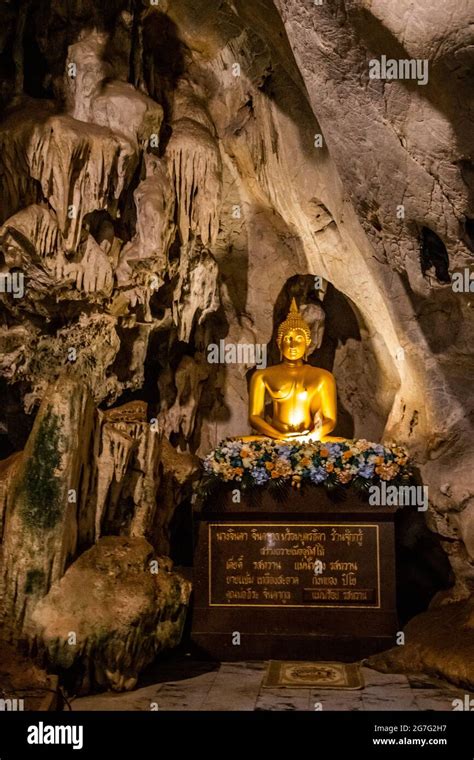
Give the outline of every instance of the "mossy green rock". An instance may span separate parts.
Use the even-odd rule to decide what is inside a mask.
[[[19,488],[23,496],[21,507],[21,515],[26,524],[33,530],[53,528],[61,516],[61,491],[58,470],[61,460],[60,445],[62,421],[60,416],[54,413],[50,406],[39,420],[37,432],[34,438],[31,456],[26,461],[23,475]]]
[[[82,544],[81,524],[93,521],[94,503],[89,498],[87,491],[93,462],[93,449],[96,411],[89,391],[82,381],[72,376],[61,376],[46,392],[24,450],[14,463],[14,471],[8,481],[8,497],[4,517],[3,554],[4,560],[0,572],[0,594],[3,598],[2,610],[4,623],[14,640],[23,637],[23,630],[38,600],[46,594],[52,584],[62,576],[67,565],[77,553],[78,544]]]

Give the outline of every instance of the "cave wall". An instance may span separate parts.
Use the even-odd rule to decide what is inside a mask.
[[[6,110],[0,126],[0,241],[3,271],[25,271],[25,297],[2,294],[0,374],[9,387],[2,428],[9,441],[12,413],[21,398],[26,421],[32,418],[50,383],[65,371],[84,380],[102,409],[139,397],[153,405],[165,434],[178,451],[204,454],[224,436],[250,432],[246,423],[249,365],[210,365],[206,359],[208,344],[219,341],[269,344],[274,333],[276,302],[294,277],[321,276],[351,309],[359,332],[335,343],[332,359],[341,404],[351,419],[355,437],[395,438],[409,447],[430,490],[429,524],[441,534],[457,575],[456,594],[467,595],[473,581],[472,402],[473,359],[469,348],[472,320],[469,298],[453,292],[445,274],[471,261],[472,165],[469,155],[468,26],[462,3],[458,14],[447,17],[440,3],[396,4],[338,1],[322,4],[284,0],[211,4],[206,0],[151,3],[41,0],[2,9],[1,96]],[[433,73],[427,86],[369,80],[367,61],[382,52],[430,58]],[[436,259],[436,239],[443,243],[449,261]],[[320,302],[331,313],[327,289]],[[403,203],[404,219],[395,211]]]

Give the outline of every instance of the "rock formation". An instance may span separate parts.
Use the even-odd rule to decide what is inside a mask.
[[[3,565],[3,594],[2,614],[18,635],[23,629],[38,599],[42,597],[53,583],[61,578],[68,562],[75,554],[81,538],[78,515],[85,507],[90,474],[90,464],[95,410],[87,389],[71,380],[61,377],[44,398],[20,461],[15,464],[15,473],[10,481],[3,539],[4,560]]]
[[[435,677],[445,679],[463,688],[472,689],[472,664],[474,660],[474,644],[473,603],[471,598],[466,601],[450,601],[447,605],[439,604],[413,618],[407,625],[405,630],[406,642],[404,646],[399,646],[378,655],[371,656],[368,660],[368,665],[384,672],[426,673]]]
[[[135,686],[139,673],[164,649],[178,645],[181,637],[190,591],[190,583],[171,570],[172,563],[166,558],[155,558],[151,547],[145,539],[105,536],[85,552],[70,566],[63,577],[36,606],[28,629],[29,638],[55,667],[66,673],[75,666],[80,689],[85,691],[95,686],[110,688],[117,691],[128,690]]]
[[[457,14],[446,14],[444,3],[333,0],[319,5],[310,0],[226,0],[216,7],[207,0],[163,0],[157,5],[139,0],[69,0],[45,0],[38,4],[19,3],[0,10],[3,46],[0,94],[5,113],[0,125],[0,275],[24,274],[23,294],[1,287],[0,374],[5,400],[0,419],[5,456],[26,448],[0,471],[0,545],[8,617],[21,628],[32,607],[62,576],[68,563],[109,533],[147,539],[160,554],[169,552],[168,528],[175,508],[188,500],[197,460],[225,436],[246,433],[248,375],[256,363],[209,364],[208,347],[221,341],[264,346],[271,355],[276,319],[296,294],[316,324],[323,309],[327,336],[310,360],[334,370],[348,428],[354,436],[404,443],[429,489],[428,527],[439,536],[453,569],[454,586],[443,602],[463,603],[474,588],[472,445],[473,376],[471,295],[453,290],[451,275],[471,266],[474,241],[473,174],[469,77],[473,41],[467,5],[459,1]],[[381,56],[429,60],[428,82],[371,79],[368,62]],[[49,439],[44,453],[58,483],[60,506],[48,518],[28,489],[28,474]],[[27,534],[27,513],[45,521],[46,542]],[[21,561],[15,568],[11,543],[18,530]],[[76,388],[69,395],[56,384],[63,377]],[[66,506],[65,494],[76,488],[78,502]],[[47,404],[65,421],[59,431]]]
[[[104,412],[97,411],[85,384],[71,376],[63,375],[46,392],[24,451],[7,459],[0,474],[1,492],[0,526],[2,539],[1,618],[4,633],[11,641],[23,641],[42,654],[46,664],[62,672],[71,671],[75,688],[83,690],[93,686],[127,689],[134,687],[139,672],[163,649],[177,645],[180,640],[190,592],[190,583],[173,570],[169,557],[156,557],[147,536],[160,551],[169,552],[169,523],[198,469],[188,455],[175,452],[154,423],[147,420],[145,402],[135,402]],[[79,642],[71,650],[69,632],[74,631]],[[161,454],[163,445],[172,449],[173,455]]]

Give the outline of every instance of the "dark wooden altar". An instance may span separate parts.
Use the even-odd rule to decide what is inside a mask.
[[[393,646],[398,628],[395,599],[394,509],[370,506],[355,490],[347,489],[344,501],[333,501],[323,487],[309,487],[300,492],[294,488],[283,502],[277,501],[265,488],[259,489],[259,497],[242,495],[240,502],[234,503],[231,492],[212,497],[195,516],[196,533],[192,641],[195,654],[217,660],[280,659],[332,659],[352,661]]]

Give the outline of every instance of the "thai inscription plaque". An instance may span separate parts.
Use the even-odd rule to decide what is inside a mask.
[[[373,524],[351,523],[249,523],[210,522],[208,526],[209,534],[209,605],[223,607],[243,606],[272,607],[303,607],[380,608],[380,571],[379,526]]]

